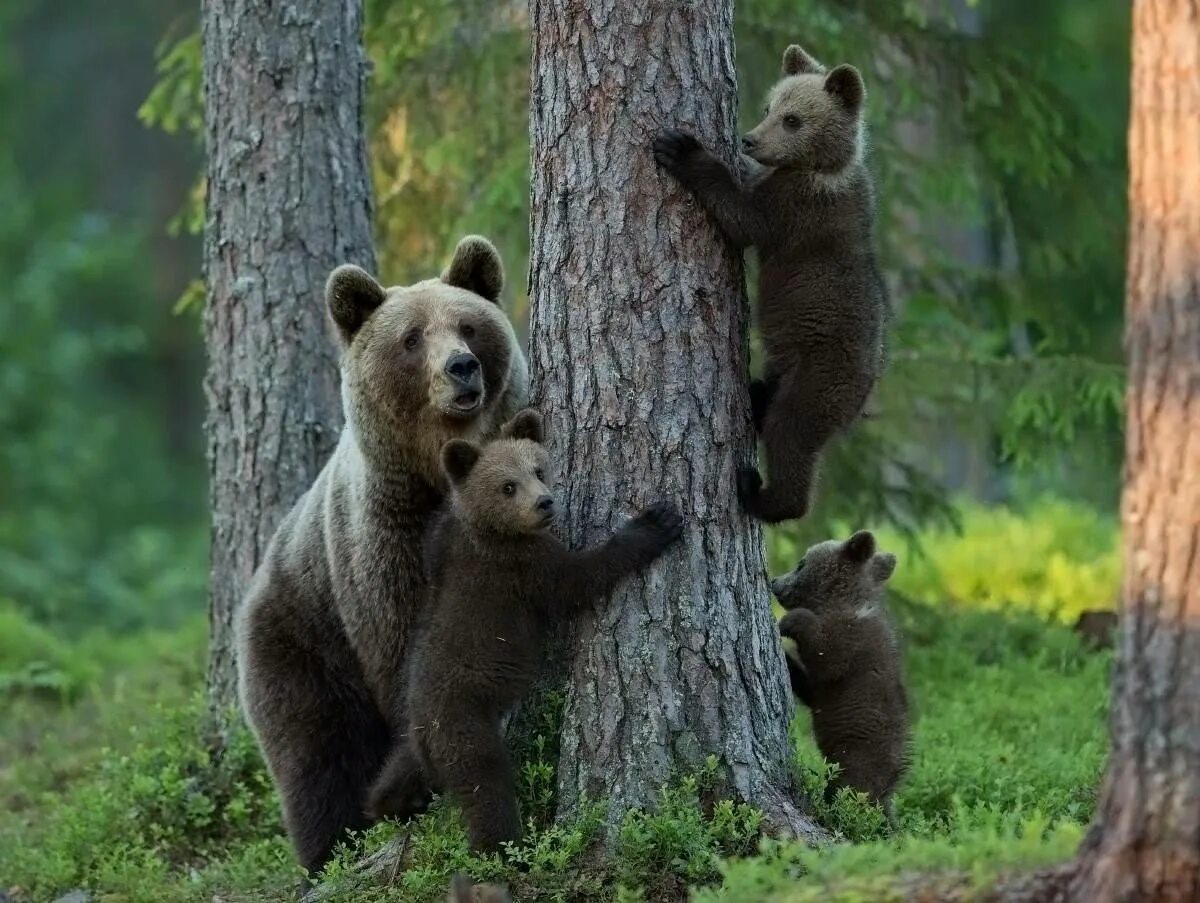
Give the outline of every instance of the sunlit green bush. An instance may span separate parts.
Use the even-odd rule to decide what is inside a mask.
[[[1119,588],[1121,569],[1115,520],[1085,506],[1047,498],[1022,511],[967,503],[961,507],[962,532],[936,527],[918,533],[913,543],[888,527],[876,530],[881,546],[899,555],[900,563],[890,585],[901,593],[930,603],[977,609],[1031,612],[1047,618],[1071,623],[1082,610],[1113,608]],[[768,557],[773,574],[791,569],[803,554],[805,544],[786,528],[775,528],[768,534]],[[854,529],[865,524],[842,527],[846,537]]]

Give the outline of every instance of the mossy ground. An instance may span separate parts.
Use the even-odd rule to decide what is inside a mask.
[[[715,762],[664,790],[654,811],[629,813],[609,857],[598,855],[599,819],[588,811],[573,825],[549,825],[555,753],[548,729],[527,748],[521,779],[524,810],[536,828],[506,862],[469,856],[455,811],[438,805],[408,832],[407,867],[386,884],[356,884],[346,864],[401,833],[397,825],[378,825],[329,867],[328,877],[343,882],[342,899],[361,901],[438,901],[455,869],[510,884],[518,900],[676,900],[691,890],[701,900],[886,900],[893,875],[953,869],[980,881],[998,871],[1039,865],[1069,856],[1091,815],[1104,758],[1110,654],[1085,650],[1069,629],[1042,615],[1005,610],[990,596],[977,605],[964,596],[935,606],[931,587],[904,585],[924,601],[896,598],[917,715],[912,772],[897,798],[899,828],[889,835],[880,811],[846,794],[816,814],[846,841],[818,851],[759,839],[757,812],[736,804],[701,805],[720,775]],[[107,901],[271,900],[293,897],[299,878],[280,828],[274,795],[251,738],[241,732],[218,761],[199,742],[204,630],[199,622],[175,632],[114,639],[98,634],[69,642],[56,639],[9,609],[0,609],[0,885],[15,901],[45,901],[70,888],[85,887]],[[808,738],[804,713],[794,722],[797,779],[818,799],[829,771]],[[1107,553],[1111,531],[1082,551],[1065,554],[1067,567]],[[969,558],[959,558],[953,573],[967,586]],[[1037,563],[1017,560],[1011,568],[1033,572]],[[978,556],[982,567],[992,567],[999,553]],[[1034,517],[1026,536],[1048,529]]]

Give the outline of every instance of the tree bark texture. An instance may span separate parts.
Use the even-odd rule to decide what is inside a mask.
[[[610,826],[631,806],[652,806],[663,784],[714,754],[727,771],[729,792],[763,808],[773,826],[816,836],[792,796],[788,727],[792,706],[779,639],[766,592],[760,530],[741,514],[735,496],[735,468],[754,456],[747,392],[747,309],[741,263],[704,214],[655,163],[648,148],[661,127],[680,124],[732,157],[737,126],[731,0],[655,0],[634,4],[608,0],[531,0],[532,82],[531,364],[535,401],[548,419],[548,441],[560,469],[568,514],[567,538],[574,546],[597,541],[627,516],[660,497],[678,501],[687,521],[685,541],[581,623],[570,653],[570,680],[560,758],[560,814],[574,812],[582,797],[607,800]]]
[[[361,2],[204,0],[202,22],[208,173],[204,261],[208,295],[205,319],[208,366],[205,383],[212,525],[211,537],[209,693],[216,711],[235,702],[236,670],[231,620],[264,549],[282,516],[313,481],[336,442],[341,423],[336,347],[326,325],[323,286],[329,271],[340,262],[353,262],[375,271],[371,237],[371,199],[363,130],[363,91],[367,64],[361,42]]]
[[[1040,873],[1006,878],[977,898],[998,903],[1197,903],[1200,899],[1200,0],[1134,0],[1131,110],[1129,136],[1129,224],[1126,296],[1126,451],[1122,511],[1125,574],[1111,720],[1112,750],[1093,825],[1075,861]],[[965,897],[936,889],[931,882],[923,887],[920,899],[957,900]]]
[[[1071,899],[1094,901],[1200,901],[1200,2],[1196,0],[1135,0],[1131,123],[1126,346],[1128,369],[1126,459],[1122,508],[1125,569],[1122,626],[1112,714],[1113,748],[1092,832],[1081,853]]]

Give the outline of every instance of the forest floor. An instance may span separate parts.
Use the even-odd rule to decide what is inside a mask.
[[[449,875],[458,870],[510,884],[518,901],[663,900],[750,901],[881,900],[896,897],[896,876],[917,871],[955,873],[955,881],[982,884],[997,873],[1047,864],[1071,856],[1091,815],[1106,752],[1110,651],[1088,649],[1062,621],[1074,586],[1111,583],[1112,531],[1074,548],[1051,535],[1038,546],[1046,517],[1063,522],[1048,532],[1079,536],[1068,514],[1058,511],[1024,520],[969,515],[961,538],[932,537],[938,551],[918,567],[892,605],[903,630],[916,717],[912,770],[897,798],[898,830],[890,834],[880,811],[846,793],[815,814],[844,841],[817,851],[759,838],[757,812],[734,803],[701,806],[706,785],[720,780],[715,762],[665,788],[653,811],[630,813],[617,832],[612,856],[597,856],[601,825],[587,812],[574,825],[548,825],[553,805],[553,730],[544,730],[523,753],[522,809],[535,828],[506,862],[470,857],[454,809],[439,805],[413,826],[377,825],[326,870],[340,900],[443,900]],[[293,899],[300,878],[281,830],[275,797],[251,737],[240,731],[219,761],[209,757],[197,733],[202,707],[204,625],[198,621],[173,631],[61,640],[0,605],[0,900],[43,902],[78,887],[105,901],[222,901]],[[406,835],[405,867],[382,883],[357,881],[351,865],[363,852]],[[810,741],[806,714],[794,721],[797,779],[818,801],[830,771]],[[991,567],[991,556],[1006,556],[1009,575],[1029,571],[1025,584],[1004,590],[1017,604],[1003,607],[959,572]],[[1015,561],[1004,536],[1014,529],[1032,562]],[[794,554],[784,537],[772,543],[772,562]]]

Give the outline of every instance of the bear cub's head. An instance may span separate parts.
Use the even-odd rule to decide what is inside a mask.
[[[888,552],[876,552],[876,540],[869,531],[858,531],[845,542],[834,540],[822,542],[808,549],[794,571],[784,576],[771,580],[771,590],[785,609],[805,608],[816,612],[833,610],[837,608],[856,608],[877,598],[879,591],[896,569],[896,557]]]
[[[837,175],[861,157],[863,138],[862,114],[866,91],[861,75],[855,67],[844,63],[829,71],[797,45],[790,45],[785,52],[783,60],[783,78],[770,90],[764,112],[764,119],[742,138],[742,151],[761,164],[782,169],[793,169],[824,175]]]
[[[510,376],[515,345],[511,325],[497,305],[504,281],[502,262],[493,244],[480,236],[468,236],[459,242],[450,265],[441,276],[410,285],[386,288],[361,268],[347,264],[334,269],[326,284],[326,301],[343,347],[343,390],[350,418],[362,425],[412,430],[414,421],[432,415],[445,421],[463,423],[473,420],[502,395]]]
[[[544,429],[542,416],[532,409],[525,409],[501,428],[499,437],[481,447],[465,440],[450,440],[442,448],[442,465],[452,490],[453,503],[466,522],[476,528],[496,534],[514,536],[535,534],[549,527],[557,513],[556,500],[548,485],[549,457],[543,446]]]

